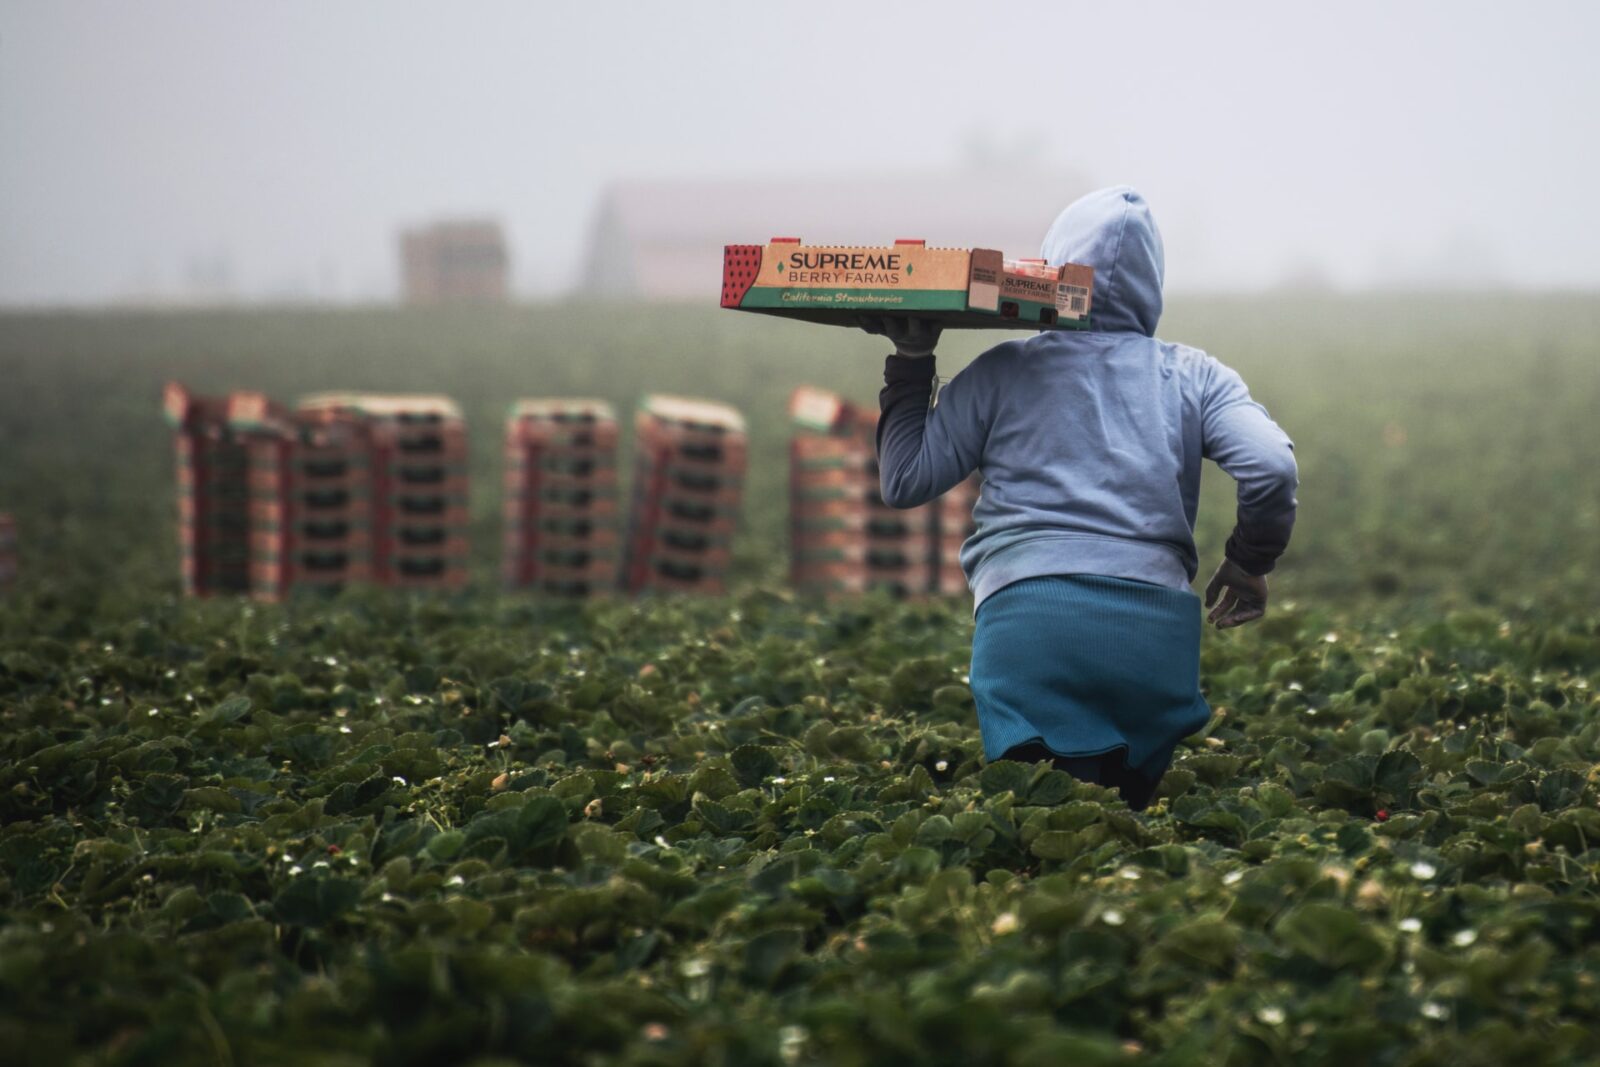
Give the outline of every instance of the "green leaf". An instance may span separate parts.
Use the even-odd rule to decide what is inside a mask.
[[[952,821],[952,834],[958,841],[971,842],[990,828],[991,816],[987,811],[966,811],[958,813]]]
[[[747,812],[729,807],[716,801],[706,798],[695,804],[694,811],[705,824],[718,834],[730,834],[747,828],[753,820],[753,816]]]
[[[1284,944],[1324,966],[1337,969],[1366,969],[1382,963],[1389,957],[1389,943],[1386,934],[1354,913],[1332,904],[1314,902],[1301,905],[1285,914],[1275,927],[1275,934]]]
[[[690,793],[703,793],[712,799],[719,800],[739,791],[741,784],[729,770],[717,763],[699,767],[690,777],[688,785]]]
[[[1079,853],[1081,840],[1078,834],[1070,831],[1052,830],[1039,833],[1029,846],[1032,854],[1042,859],[1061,861],[1069,860]]]
[[[167,821],[178,809],[183,802],[188,779],[174,774],[150,774],[131,795],[127,806],[129,813],[137,816],[145,825],[158,825]]]
[[[1536,798],[1540,808],[1546,811],[1553,811],[1572,806],[1581,800],[1586,782],[1584,776],[1570,769],[1563,768],[1544,775],[1540,781],[1536,790]]]
[[[1464,768],[1468,776],[1479,785],[1488,788],[1492,788],[1511,784],[1521,778],[1526,772],[1527,768],[1520,763],[1512,762],[1498,762],[1480,759],[1466,761]]]
[[[534,796],[516,814],[517,836],[512,839],[516,856],[548,849],[564,838],[570,825],[567,809],[557,798],[550,796]]]
[[[921,882],[939,870],[941,861],[939,853],[922,846],[914,846],[904,850],[896,859],[894,865],[896,871],[902,879],[911,882]]]
[[[765,931],[747,942],[743,956],[745,977],[753,984],[770,988],[789,966],[797,960],[804,946],[804,934],[800,929],[784,927]]]
[[[1322,780],[1314,786],[1313,791],[1317,798],[1329,804],[1348,806],[1369,802],[1377,788],[1375,778],[1378,762],[1377,756],[1364,754],[1332,762],[1324,770]]]
[[[350,880],[304,876],[293,879],[273,900],[274,911],[281,922],[292,925],[318,927],[330,924],[355,906],[361,897],[361,884]]]
[[[694,932],[709,931],[721,917],[737,906],[744,897],[743,888],[735,883],[706,888],[678,902],[667,914],[664,921],[669,927]]]
[[[1484,1007],[1492,1010],[1509,997],[1514,996],[1545,973],[1553,953],[1549,944],[1533,937],[1512,951],[1497,950],[1476,952],[1467,964],[1466,971],[1472,996]]]
[[[225,813],[238,813],[242,806],[238,798],[228,790],[214,786],[204,786],[186,790],[184,794],[184,806],[193,809],[210,810]]]
[[[392,778],[380,773],[369,777],[358,783],[345,782],[337,787],[328,796],[325,807],[328,814],[335,815],[355,811],[368,806],[378,807],[376,802],[387,795],[393,785]]]
[[[1135,853],[1129,858],[1132,864],[1161,872],[1175,878],[1186,876],[1190,867],[1190,854],[1182,845],[1166,844]]]
[[[792,886],[797,895],[809,900],[829,900],[853,896],[857,891],[857,882],[849,872],[823,866],[816,869],[810,874],[795,881]]]
[[[640,969],[646,965],[662,942],[661,934],[651,931],[630,939],[617,950],[615,968],[618,973]]]
[[[941,814],[935,814],[924,821],[918,829],[915,838],[917,844],[928,846],[939,846],[953,835],[953,826],[949,818]]]
[[[1192,921],[1176,927],[1163,936],[1158,946],[1166,957],[1181,964],[1196,965],[1218,971],[1227,971],[1232,965],[1240,940],[1240,930],[1220,917]]]
[[[1235,777],[1239,772],[1243,762],[1239,757],[1224,753],[1205,752],[1187,757],[1183,762],[1183,767],[1191,771],[1203,782],[1213,785],[1220,785]]]
[[[468,842],[466,835],[458,830],[450,830],[436,834],[423,847],[423,852],[431,858],[441,862],[449,862],[456,858]]]
[[[748,744],[737,747],[730,755],[730,762],[736,777],[744,787],[749,788],[758,786],[777,774],[780,765],[777,759],[769,749],[757,745]]]
[[[224,923],[237,922],[253,917],[255,911],[249,899],[241,894],[228,892],[215,892],[206,897],[206,905],[209,912],[217,921]]]
[[[774,896],[785,892],[789,884],[822,863],[824,856],[815,850],[806,849],[788,853],[773,860],[750,878],[750,886],[756,892]]]
[[[1061,804],[1073,796],[1075,788],[1075,779],[1065,772],[1054,769],[1045,771],[1027,790],[1027,803],[1031,805],[1044,806],[1053,806]]]
[[[494,910],[492,906],[484,902],[461,896],[456,896],[442,902],[443,906],[452,917],[456,934],[470,937],[487,928],[494,918]]]
[[[1174,799],[1172,806],[1172,812],[1175,819],[1188,825],[1223,832],[1236,840],[1243,840],[1252,821],[1260,821],[1260,812],[1244,806],[1229,796],[1216,801],[1192,793]],[[1247,821],[1246,812],[1250,817]]]
[[[984,767],[979,776],[979,783],[984,793],[990,795],[996,795],[1008,791],[1020,797],[1025,797],[1033,775],[1033,767],[1012,760],[997,760]]]
[[[1396,749],[1385,753],[1379,758],[1374,771],[1374,784],[1377,790],[1393,798],[1402,798],[1409,794],[1416,779],[1422,775],[1423,769],[1421,762],[1415,755],[1405,749]]]
[[[242,694],[235,694],[220,702],[211,712],[210,721],[219,724],[228,724],[239,721],[250,713],[253,706],[250,698]]]

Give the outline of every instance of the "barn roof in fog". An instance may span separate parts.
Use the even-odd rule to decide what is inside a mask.
[[[1090,187],[1083,177],[1060,171],[1006,169],[965,171],[918,176],[684,180],[618,183],[605,193],[595,222],[581,281],[584,295],[618,299],[717,301],[724,244],[765,242],[773,236],[792,236],[816,244],[888,244],[898,238],[922,238],[934,246],[998,248],[1011,257],[1036,256],[1043,233],[1063,207]]]

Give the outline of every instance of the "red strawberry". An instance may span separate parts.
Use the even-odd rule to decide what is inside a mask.
[[[1387,809],[1378,809],[1375,814],[1376,820],[1382,822],[1387,821],[1389,817],[1389,813]]]

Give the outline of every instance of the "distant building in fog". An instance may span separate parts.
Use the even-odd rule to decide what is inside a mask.
[[[1036,169],[988,169],[902,178],[885,177],[760,180],[659,181],[618,184],[603,196],[580,282],[583,295],[616,299],[717,301],[724,244],[765,242],[773,236],[792,236],[816,244],[890,244],[897,238],[922,238],[937,246],[998,248],[1011,257],[1036,257],[1045,231],[1063,206],[1092,187],[1082,176]]]
[[[505,302],[508,292],[508,258],[503,231],[498,223],[484,220],[443,221],[401,232],[400,241],[403,302],[410,305]]]

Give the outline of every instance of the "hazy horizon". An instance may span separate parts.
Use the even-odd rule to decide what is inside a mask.
[[[282,3],[263,9],[180,2],[55,4],[0,0],[0,307],[202,301],[373,302],[395,297],[397,231],[444,216],[489,216],[505,223],[517,297],[558,297],[575,281],[603,192],[619,182],[812,176],[826,180],[1009,165],[1141,188],[1166,233],[1169,287],[1175,294],[1299,288],[1599,289],[1596,113],[1600,72],[1589,54],[1600,14],[1581,4],[1354,4],[1311,12],[1266,5],[1009,5],[1007,20],[970,20],[970,4],[818,4],[783,9],[724,3],[630,9],[490,3]]]

